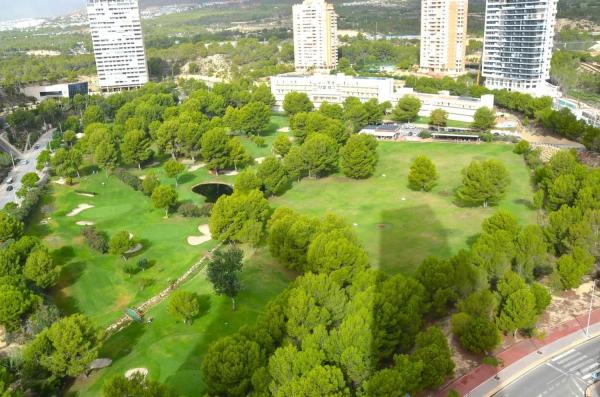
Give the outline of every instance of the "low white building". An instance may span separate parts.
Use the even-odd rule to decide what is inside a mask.
[[[397,87],[394,91],[394,80],[390,78],[348,76],[343,74],[330,75],[326,74],[306,74],[290,73],[271,77],[271,91],[275,98],[277,110],[283,110],[283,102],[286,95],[291,92],[304,92],[318,109],[323,102],[341,104],[349,97],[357,97],[362,103],[375,98],[379,103],[390,101],[394,107],[399,99],[406,95],[416,96],[422,102],[419,116],[428,117],[434,109],[442,109],[449,113],[449,120],[472,122],[475,112],[482,107],[494,108],[494,96],[490,94],[484,95],[479,98],[453,96],[447,91],[441,91],[437,94],[428,94],[415,92],[413,88]]]
[[[28,97],[32,97],[39,101],[50,98],[73,98],[77,93],[84,95],[88,94],[88,82],[77,82],[75,83],[67,83],[51,85],[40,85],[24,87],[20,88],[21,93]]]
[[[309,74],[289,73],[270,77],[271,91],[275,97],[277,109],[282,110],[283,101],[286,95],[291,92],[301,92],[307,94],[317,109],[324,102],[340,104],[350,97],[355,97],[364,102],[374,98],[380,103],[393,99],[393,80],[388,78],[364,77],[347,76],[341,73],[333,75],[325,74]]]
[[[394,106],[400,98],[406,95],[411,95],[417,97],[421,102],[421,108],[418,115],[424,117],[429,117],[432,111],[436,109],[442,109],[448,113],[448,119],[457,121],[472,122],[476,111],[483,106],[493,110],[494,102],[494,95],[489,94],[483,95],[479,98],[458,96],[453,96],[447,91],[441,91],[436,94],[429,94],[416,92],[411,88],[400,88],[394,93],[394,97],[391,101]]]

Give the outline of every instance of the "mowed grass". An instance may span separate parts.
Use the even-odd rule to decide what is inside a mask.
[[[263,309],[267,302],[282,291],[294,275],[286,271],[271,258],[265,248],[257,251],[246,249],[246,260],[241,279],[243,288],[236,300],[237,310],[232,312],[231,301],[227,298],[215,296],[210,285],[205,279],[204,271],[179,288],[199,294],[202,308],[200,315],[190,326],[176,320],[167,313],[167,303],[163,302],[147,312],[146,318],[153,318],[152,323],[135,323],[109,339],[104,345],[100,357],[111,357],[114,361],[110,367],[97,372],[85,380],[78,380],[70,390],[69,396],[100,396],[103,383],[116,375],[123,375],[128,369],[142,367],[148,369],[151,377],[168,385],[181,395],[190,397],[203,395],[205,388],[201,370],[202,360],[210,342],[221,337],[235,332],[243,325],[252,323]]]
[[[63,268],[58,285],[53,291],[53,296],[58,306],[66,313],[80,312],[90,316],[99,326],[104,326],[122,315],[124,308],[143,301],[161,290],[203,256],[206,251],[216,244],[211,241],[199,246],[191,246],[186,242],[188,235],[199,235],[198,226],[208,222],[207,218],[191,219],[173,215],[164,220],[164,211],[154,208],[149,198],[125,185],[113,176],[107,178],[103,172],[83,177],[78,185],[71,187],[51,183],[49,195],[32,221],[29,232],[42,238],[53,252],[54,258]],[[122,270],[126,262],[117,255],[101,254],[90,249],[81,235],[81,226],[76,225],[77,221],[93,221],[97,229],[106,233],[109,237],[122,230],[132,233],[135,239],[143,244],[143,250],[127,260],[133,262],[145,257],[152,262],[152,267],[131,277]],[[95,206],[71,217],[66,215],[80,204],[87,204]],[[78,194],[76,190],[95,192],[97,196],[89,197]],[[142,289],[139,282],[143,278],[151,279],[151,284]],[[41,219],[50,217],[47,225],[40,224]]]
[[[493,214],[497,209],[505,209],[516,215],[522,224],[535,222],[535,212],[531,207],[533,194],[528,170],[521,156],[512,153],[513,145],[501,144],[478,144],[380,142],[378,149],[380,159],[374,176],[365,180],[353,180],[338,174],[317,180],[305,178],[282,196],[271,200],[273,205],[290,207],[308,215],[319,216],[329,212],[341,215],[350,224],[354,224],[359,238],[369,254],[372,265],[390,273],[402,272],[410,274],[423,259],[430,255],[447,257],[470,244],[480,231],[482,221]],[[491,158],[498,159],[506,165],[512,180],[506,196],[498,206],[487,209],[464,207],[455,202],[454,192],[461,182],[461,170],[472,161]],[[407,187],[407,177],[411,161],[418,155],[427,155],[435,164],[440,176],[437,186],[430,192],[414,192]]]

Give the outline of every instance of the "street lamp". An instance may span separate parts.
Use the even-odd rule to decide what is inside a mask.
[[[589,309],[588,314],[587,326],[586,327],[585,335],[589,338],[589,330],[591,318],[591,314],[592,310],[594,297],[596,282],[596,280],[594,280],[593,283],[592,293],[591,293]]]

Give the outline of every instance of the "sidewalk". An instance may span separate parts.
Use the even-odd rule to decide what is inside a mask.
[[[439,397],[445,397],[450,390],[455,390],[462,396],[489,396],[506,386],[529,370],[546,361],[551,357],[569,348],[586,341],[590,339],[585,334],[585,328],[587,324],[588,315],[584,314],[574,319],[558,325],[551,330],[543,340],[534,338],[523,340],[509,347],[505,350],[495,355],[499,361],[503,363],[501,367],[492,367],[484,364],[480,365],[461,377],[452,381],[433,396]],[[600,308],[592,311],[590,323],[590,337],[600,336]],[[494,379],[497,374],[499,380]]]

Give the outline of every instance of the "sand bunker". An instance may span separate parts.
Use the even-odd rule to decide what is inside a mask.
[[[95,222],[89,221],[78,221],[77,220],[76,225],[83,226],[90,226],[95,224]]]
[[[55,183],[61,185],[65,185],[66,183],[64,178],[62,177],[61,177],[58,179],[53,181],[53,183]]]
[[[229,171],[224,174],[224,175],[229,176],[233,176],[238,175],[239,172],[236,170],[231,170],[233,171]]]
[[[282,127],[278,129],[277,128],[277,132],[279,132],[286,133],[290,131],[290,127],[286,126],[287,127]]]
[[[200,163],[195,165],[190,166],[188,170],[189,172],[193,172],[201,168],[205,167],[206,164],[204,163]]]
[[[187,241],[189,245],[193,245],[193,246],[202,244],[207,241],[211,240],[211,236],[208,224],[203,224],[198,227],[198,230],[204,235],[200,236],[188,236]]]
[[[258,157],[260,158],[255,158],[255,162],[258,164],[261,164],[265,159],[265,157]]]
[[[148,370],[147,368],[134,368],[127,370],[125,373],[125,378],[130,379],[135,375],[138,374],[143,375],[141,376],[145,377],[147,376],[149,371]]]
[[[146,179],[146,175],[142,175],[138,177],[140,180],[145,180]]]
[[[66,215],[69,217],[72,217],[77,215],[83,211],[94,207],[93,205],[89,205],[89,204],[88,204],[85,203],[81,204]]]
[[[90,193],[77,192],[76,194],[82,196],[91,197],[95,197],[95,195]]]

